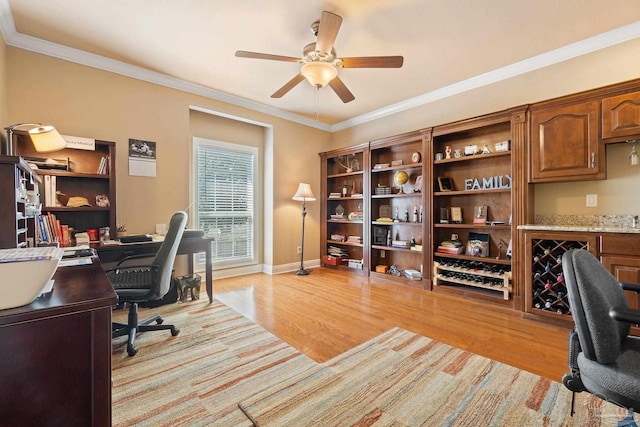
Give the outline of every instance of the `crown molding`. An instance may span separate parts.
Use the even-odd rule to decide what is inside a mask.
[[[331,133],[371,121],[455,95],[546,67],[580,56],[640,37],[640,22],[636,22],[568,45],[491,71],[435,90],[385,107],[339,123],[334,124],[331,128]]]
[[[542,68],[640,37],[640,22],[636,22],[500,68],[361,115],[335,124],[331,125],[217,90],[104,57],[19,33],[16,30],[8,0],[0,0],[0,31],[7,45],[133,78],[198,95],[283,119],[328,132],[334,132],[356,126],[468,91]]]

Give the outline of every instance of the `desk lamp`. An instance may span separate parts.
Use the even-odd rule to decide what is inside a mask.
[[[66,142],[54,127],[49,125],[42,125],[38,123],[20,123],[18,124],[14,124],[5,128],[7,135],[7,143],[5,153],[7,155],[13,155],[13,146],[12,139],[14,131],[16,128],[29,126],[28,134],[33,144],[36,151],[41,152],[50,152],[60,150],[66,146]]]
[[[298,201],[302,201],[302,237],[301,248],[300,267],[295,273],[295,275],[308,275],[309,271],[304,269],[303,263],[304,255],[304,234],[305,228],[306,206],[306,201],[316,201],[315,197],[312,192],[310,184],[304,183],[300,183],[296,193],[291,199]]]

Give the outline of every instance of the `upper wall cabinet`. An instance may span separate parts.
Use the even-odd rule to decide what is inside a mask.
[[[640,133],[640,92],[629,93],[605,98],[602,101],[602,138],[611,142],[615,142],[622,141],[626,139],[635,139]]]
[[[604,145],[599,137],[599,101],[594,99],[589,99],[569,104],[531,106],[531,159],[529,179],[530,183],[545,182],[600,179],[605,179],[605,170]]]

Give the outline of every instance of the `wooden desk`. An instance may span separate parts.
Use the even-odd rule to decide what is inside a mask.
[[[111,426],[111,309],[117,302],[117,297],[97,258],[91,265],[60,267],[54,275],[55,282],[52,293],[28,305],[0,311],[0,404],[0,423],[4,426]]]
[[[157,251],[163,242],[143,242],[139,243],[133,243],[114,245],[100,246],[95,249],[102,263],[104,264],[117,262],[128,256],[143,254],[154,255]],[[193,238],[185,238],[181,239],[177,252],[180,255],[192,255],[204,252],[206,255],[205,275],[206,291],[209,298],[209,302],[213,302],[212,277],[212,263],[211,259],[212,255],[211,246],[214,239],[205,237],[197,237]],[[193,260],[193,256],[189,256],[188,261],[189,273],[193,273],[194,269]]]

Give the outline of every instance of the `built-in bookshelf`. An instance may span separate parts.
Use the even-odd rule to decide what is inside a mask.
[[[321,250],[322,264],[327,267],[350,270],[359,274],[367,274],[369,266],[368,251],[369,232],[365,225],[370,217],[366,206],[369,193],[368,188],[368,176],[365,171],[369,168],[369,155],[368,144],[348,148],[320,153],[322,172],[321,186],[319,199],[321,203]]]

